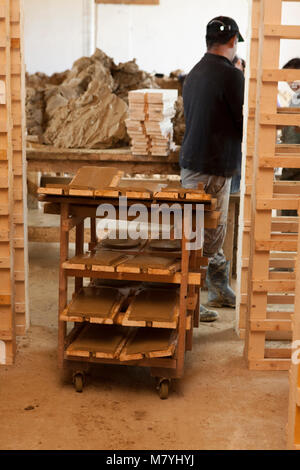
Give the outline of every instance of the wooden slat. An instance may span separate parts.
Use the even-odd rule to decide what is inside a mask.
[[[270,304],[294,304],[295,296],[293,295],[286,295],[288,294],[282,295],[277,295],[271,294],[267,296],[267,303]]]
[[[290,362],[292,362],[288,359],[270,358],[271,359],[265,358],[267,359],[255,360],[250,360],[249,363],[249,370],[278,371],[288,371],[290,367]]]
[[[262,81],[267,82],[292,82],[296,80],[300,80],[300,70],[290,69],[275,69],[271,70],[264,70],[262,74]]]
[[[279,358],[286,359],[290,359],[291,357],[291,349],[287,348],[266,348],[265,351],[265,358],[276,358],[281,359]]]
[[[266,320],[251,320],[251,327],[253,331],[291,331],[292,329],[292,324],[291,320],[272,320],[268,319]]]
[[[264,241],[256,241],[255,243],[255,247],[256,251],[286,251],[293,252],[297,250],[297,241],[277,241],[268,240]]]
[[[13,337],[13,333],[12,330],[6,330],[0,329],[0,341],[12,341]]]
[[[256,292],[268,292],[272,293],[287,292],[293,292],[295,289],[295,281],[279,280],[263,280],[261,281],[253,281],[252,285],[253,287],[253,291]]]
[[[271,259],[269,264],[270,268],[294,268],[295,266],[295,260],[291,259],[283,259],[277,258],[279,259]]]
[[[11,303],[11,294],[0,294],[0,305],[10,305]]]
[[[300,39],[300,29],[298,25],[279,25],[281,24],[276,25],[266,24],[264,27],[264,34],[266,37],[270,36],[274,38],[283,39]]]
[[[278,126],[300,126],[300,113],[291,113],[287,114],[262,114],[260,119],[260,123],[263,125]]]
[[[279,198],[258,198],[257,201],[256,208],[259,210],[265,210],[276,209],[280,210],[286,209],[293,210],[297,210],[299,204],[298,199],[293,196],[287,197],[282,196]]]
[[[131,280],[145,282],[154,282],[176,284],[181,284],[182,278],[181,273],[176,273],[172,275],[167,275],[136,273],[127,273],[113,272],[115,273],[105,271],[105,278],[109,279],[126,280]],[[66,270],[66,275],[70,276],[83,277],[89,277],[93,278],[102,277],[104,276],[99,276],[99,271],[89,270],[71,270]],[[188,284],[191,285],[201,286],[201,273],[191,273],[191,271],[188,275]]]
[[[292,156],[294,155],[284,155],[276,156],[266,155],[262,155],[260,158],[259,163],[260,167],[265,168],[300,168],[300,156],[298,155]]]
[[[278,181],[274,183],[274,194],[292,194],[299,197],[300,199],[300,181],[287,181],[281,180],[283,181]]]

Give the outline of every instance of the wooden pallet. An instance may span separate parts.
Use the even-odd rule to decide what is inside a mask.
[[[14,198],[13,207],[14,241],[14,262],[13,266],[14,272],[15,293],[14,310],[16,329],[16,335],[24,335],[27,327],[29,327],[28,284],[28,264],[27,231],[27,207],[26,162],[25,119],[25,83],[24,51],[23,42],[23,0],[10,0],[11,65],[12,113],[12,135],[13,153],[12,157]]]
[[[14,252],[13,239],[14,239],[13,210],[14,203],[13,194],[13,171],[12,134],[11,130],[12,124],[12,112],[11,63],[11,44],[10,33],[11,3],[6,0],[0,0],[0,77],[1,83],[0,106],[0,164],[1,168],[0,189],[0,275],[1,279],[0,288],[0,364],[12,364],[14,360],[16,348],[15,335],[14,289],[13,276],[14,260],[13,256]]]
[[[282,223],[282,219],[277,221],[272,215],[272,210],[297,209],[299,198],[288,183],[278,185],[274,180],[274,166],[266,162],[266,158],[276,159],[276,167],[285,167],[285,154],[276,154],[276,128],[281,125],[298,125],[299,115],[292,113],[277,113],[278,80],[286,81],[290,79],[292,71],[279,70],[280,38],[295,37],[295,27],[281,25],[282,0],[261,0],[260,21],[259,34],[254,31],[253,36],[259,38],[259,60],[256,68],[257,86],[255,120],[255,136],[252,160],[252,182],[249,188],[246,183],[245,193],[251,195],[251,218],[245,221],[244,230],[249,230],[249,256],[243,260],[243,267],[248,270],[248,279],[244,280],[243,288],[248,287],[246,294],[242,290],[241,303],[247,316],[246,327],[245,355],[250,369],[267,370],[288,370],[290,363],[290,348],[266,348],[266,340],[269,333],[274,331],[291,332],[291,308],[285,312],[275,312],[269,307],[285,293],[293,293],[295,289],[295,279],[283,272],[270,270],[270,263],[274,260],[272,252],[293,252],[297,250],[297,236],[291,233],[291,226],[286,233],[282,229],[278,232],[271,231],[275,223]],[[294,79],[300,74],[295,72]]]

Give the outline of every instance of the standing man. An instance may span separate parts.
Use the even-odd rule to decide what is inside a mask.
[[[226,233],[226,228],[231,181],[232,176],[237,172],[241,155],[241,147],[243,128],[243,116],[242,111],[244,96],[244,75],[232,63],[237,51],[237,44],[243,40],[236,22],[229,17],[219,16],[208,23],[206,35],[207,52],[186,77],[183,90],[184,109],[186,125],[186,129],[180,155],[181,176],[182,186],[186,188],[197,188],[199,182],[203,182],[206,192],[217,198],[217,210],[221,212],[220,220],[217,229],[205,229],[204,256],[210,258],[206,280],[208,291],[208,306],[215,307],[235,307],[235,295],[229,284],[229,264],[226,260],[222,248]],[[217,312],[207,309],[200,305],[200,321],[215,321],[218,317]]]

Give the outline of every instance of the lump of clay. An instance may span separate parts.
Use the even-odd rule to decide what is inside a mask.
[[[112,93],[107,85],[101,85],[94,79],[89,85],[85,93],[76,99],[72,99],[64,106],[58,107],[54,113],[44,134],[44,142],[58,147],[71,148],[104,148],[116,146],[118,143],[126,138],[126,132],[125,121],[127,114],[127,106],[125,102]]]
[[[174,141],[177,145],[181,145],[182,144],[185,131],[185,124],[184,111],[183,100],[182,96],[179,96],[175,106],[176,108],[176,114],[173,120],[174,130]]]
[[[115,93],[124,100],[128,103],[128,92],[132,90],[138,89],[149,88],[159,88],[154,78],[149,74],[145,72],[140,70],[135,60],[135,59],[126,63],[121,63],[117,66],[113,66],[111,71],[113,78],[115,82]]]
[[[38,136],[40,142],[57,147],[66,148],[109,148],[129,145],[129,137],[126,130],[125,121],[127,117],[128,92],[135,89],[152,88],[160,88],[152,75],[139,69],[135,60],[116,65],[112,59],[101,50],[97,49],[91,57],[82,57],[75,61],[71,69],[61,73],[56,73],[49,77],[42,73],[38,73],[26,76],[27,94],[26,98],[27,132],[29,136]],[[183,110],[179,102],[177,115],[174,119],[175,125],[175,136],[182,134],[182,123]],[[179,122],[177,134],[176,129],[177,120]]]

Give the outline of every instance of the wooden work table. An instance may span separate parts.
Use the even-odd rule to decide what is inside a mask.
[[[112,149],[66,149],[56,148],[51,146],[27,142],[27,151],[26,151],[28,167],[28,171],[33,172],[61,172],[73,174],[81,167],[87,165],[116,166],[120,169],[132,175],[137,174],[166,174],[170,175],[175,174],[179,174],[180,169],[179,164],[179,155],[180,147],[178,146],[174,152],[171,152],[169,156],[141,156],[133,155],[129,147],[124,147]],[[276,154],[292,154],[299,155],[300,146],[280,144],[276,146]]]
[[[130,148],[102,149],[62,149],[39,144],[27,143],[27,159],[29,172],[50,172],[75,174],[78,169],[83,166],[97,165],[112,167],[116,167],[128,174],[145,174],[149,175],[154,174],[179,174],[179,166],[178,162],[179,156],[179,147],[175,152],[171,152],[169,156],[140,156],[132,155]]]

